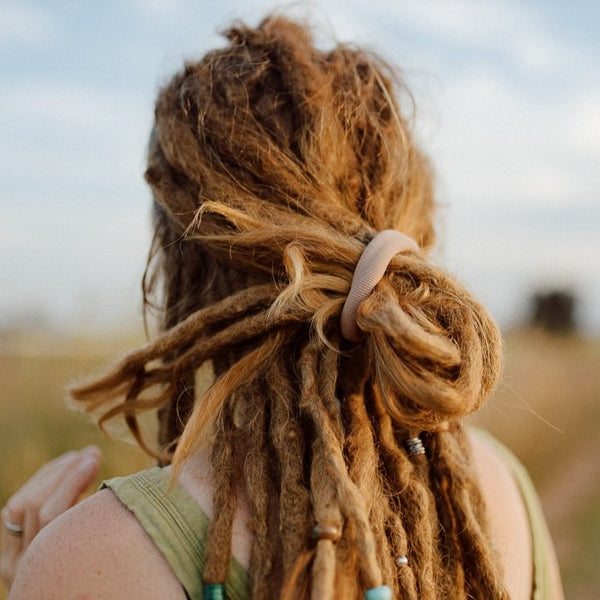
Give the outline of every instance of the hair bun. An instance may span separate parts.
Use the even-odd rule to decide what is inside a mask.
[[[397,424],[429,431],[440,430],[448,420],[464,416],[478,409],[490,394],[499,378],[502,365],[501,337],[497,326],[487,311],[450,277],[434,266],[418,257],[403,255],[396,257],[391,264],[391,271],[358,310],[357,325],[369,334],[365,343],[376,383],[381,388],[388,413]]]

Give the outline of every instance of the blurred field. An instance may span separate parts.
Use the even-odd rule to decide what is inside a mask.
[[[578,337],[554,337],[533,331],[515,331],[506,334],[506,368],[503,382],[493,399],[475,421],[491,430],[515,452],[528,467],[539,490],[557,548],[568,600],[600,599],[600,572],[597,567],[597,558],[600,554],[600,374],[600,341]],[[42,463],[64,451],[94,443],[103,448],[104,460],[99,479],[126,473],[148,466],[152,462],[134,446],[103,439],[86,418],[65,408],[64,387],[73,378],[92,372],[122,350],[139,342],[134,338],[81,340],[38,334],[0,334],[0,449],[3,465],[0,471],[0,506]],[[5,600],[4,591],[0,589],[0,600]]]
[[[553,538],[556,544],[567,600],[591,600],[600,598],[600,572],[597,559],[600,554],[600,390],[600,340],[576,336],[552,336],[539,331],[514,331],[505,334],[506,367],[503,381],[491,402],[477,416],[475,421],[491,431],[511,448],[528,468],[539,492]]]

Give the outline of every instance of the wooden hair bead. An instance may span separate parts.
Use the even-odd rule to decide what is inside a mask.
[[[338,541],[341,536],[341,531],[339,526],[332,524],[326,524],[317,523],[313,529],[313,538],[317,540],[329,540],[333,542]]]

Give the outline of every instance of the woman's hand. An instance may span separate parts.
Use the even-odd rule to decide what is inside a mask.
[[[80,497],[94,482],[100,466],[101,452],[97,447],[91,446],[82,450],[69,452],[53,460],[45,465],[22,486],[8,501],[1,513],[2,521],[0,556],[0,576],[9,588],[13,581],[19,561],[33,539],[41,529],[76,503]]]

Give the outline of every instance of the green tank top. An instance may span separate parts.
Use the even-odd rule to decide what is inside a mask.
[[[135,516],[142,527],[148,534],[176,575],[190,600],[202,600],[203,594],[202,574],[205,562],[205,544],[209,523],[208,518],[196,502],[178,484],[169,488],[169,474],[158,466],[129,476],[114,478],[103,483],[102,487],[111,489],[117,497]],[[227,600],[247,600],[249,596],[249,578],[242,566],[233,558],[230,565],[226,586]]]
[[[178,484],[169,489],[169,473],[157,467],[128,476],[116,478],[104,482],[103,486],[111,489],[117,497],[133,514],[161,552],[181,583],[190,600],[202,600],[203,588],[202,575],[205,562],[205,543],[209,522],[208,518],[196,502]],[[551,542],[539,501],[533,485],[525,469],[514,455],[504,446],[489,434],[478,430],[506,461],[518,485],[529,518],[533,551],[533,565],[532,600],[546,600],[551,598],[550,555]],[[249,576],[240,564],[233,557],[226,584],[227,598],[231,600],[247,600],[249,596]]]

